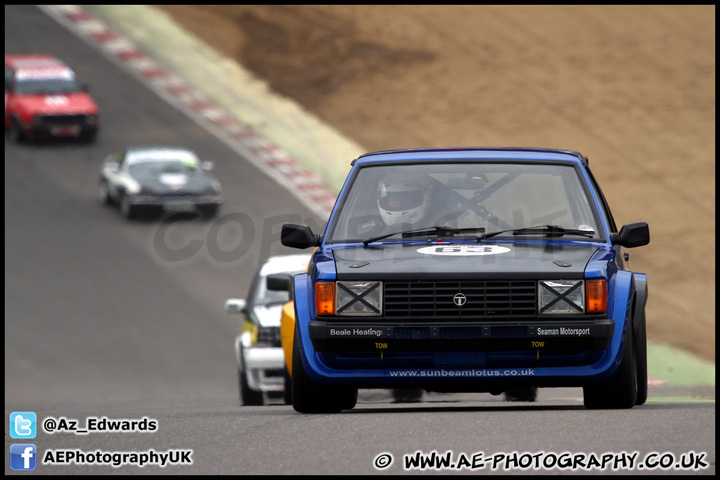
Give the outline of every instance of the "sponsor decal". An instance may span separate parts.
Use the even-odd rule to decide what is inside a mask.
[[[512,250],[507,247],[495,245],[433,245],[418,249],[418,253],[433,255],[456,256],[496,255],[510,252]]]
[[[329,328],[328,331],[329,336],[334,337],[378,337],[383,336],[383,332],[381,329],[373,328],[367,327],[369,328]]]
[[[45,98],[45,103],[49,106],[65,106],[69,104],[69,99],[62,95],[50,95]]]
[[[167,185],[171,188],[175,190],[179,189],[187,183],[188,179],[186,175],[182,174],[164,174],[159,177],[160,182]]]
[[[55,79],[62,80],[73,80],[75,76],[74,72],[67,68],[60,68],[50,69],[43,68],[39,69],[26,69],[18,70],[16,74],[16,80],[19,81],[46,80],[51,80]]]
[[[577,328],[561,327],[557,327],[547,328],[537,327],[537,335],[542,336],[546,335],[557,336],[590,336],[591,332],[589,327]]]
[[[388,374],[392,377],[494,377],[535,376],[537,371],[533,368],[519,369],[483,369],[479,368],[465,369],[446,369],[441,369],[398,370],[389,370]]]

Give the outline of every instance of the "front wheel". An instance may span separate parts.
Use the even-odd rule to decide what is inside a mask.
[[[301,358],[299,333],[298,332],[299,324],[296,324],[295,336],[293,344],[293,352],[291,386],[291,393],[293,408],[299,413],[337,413],[344,409],[351,409],[355,406],[357,399],[357,389],[348,387],[343,385],[339,386],[320,383],[312,379],[306,372]]]
[[[27,137],[26,136],[24,130],[16,119],[12,119],[10,123],[10,127],[8,129],[8,135],[11,141],[18,144],[25,142]]]
[[[292,404],[292,393],[291,395],[292,390],[291,377],[286,367],[283,368],[284,385],[283,398],[286,405]]]
[[[421,388],[405,387],[393,389],[392,393],[393,397],[395,403],[410,403],[421,402],[423,398],[424,394],[424,389]]]
[[[627,325],[627,335],[625,339],[622,360],[615,373],[609,378],[603,381],[590,384],[583,386],[584,398],[584,404],[589,409],[624,409],[631,408],[636,404],[638,391],[637,364],[634,348],[632,323]]]
[[[634,338],[635,355],[636,361],[637,397],[634,405],[642,405],[646,402],[648,394],[647,352],[645,312],[643,308],[640,317],[636,321],[638,322],[636,331],[637,333]]]
[[[206,219],[210,219],[216,217],[219,211],[220,205],[203,205],[197,207],[198,212],[202,217]]]
[[[251,389],[248,383],[246,374],[244,369],[238,369],[238,377],[239,389],[241,404],[245,406],[256,406],[264,404],[263,392],[259,392]]]
[[[111,197],[108,184],[106,180],[101,180],[99,190],[99,198],[102,205],[107,206],[112,205],[113,203],[112,197]]]
[[[131,204],[127,195],[128,194],[123,194],[120,204],[121,213],[124,217],[128,219],[132,219],[137,217],[137,213],[138,207]]]
[[[507,401],[517,401],[532,402],[536,401],[537,397],[537,387],[533,386],[525,387],[511,389],[503,392],[504,398]]]

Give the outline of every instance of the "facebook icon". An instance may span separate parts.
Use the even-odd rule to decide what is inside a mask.
[[[33,444],[12,444],[10,447],[10,466],[12,470],[18,470],[27,471],[36,469],[36,457],[37,447]]]

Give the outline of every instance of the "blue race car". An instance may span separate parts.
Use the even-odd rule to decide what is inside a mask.
[[[647,375],[645,309],[648,294],[646,274],[630,272],[626,249],[649,244],[648,223],[628,223],[618,230],[609,207],[583,155],[574,151],[524,148],[459,148],[386,151],[364,154],[355,160],[322,235],[316,234],[306,225],[283,224],[281,244],[302,249],[316,247],[306,273],[295,275],[291,284],[296,316],[293,348],[292,405],[301,413],[337,412],[355,405],[359,388],[418,388],[438,392],[487,392],[518,400],[534,400],[537,387],[582,387],[586,408],[629,408],[646,403]]]

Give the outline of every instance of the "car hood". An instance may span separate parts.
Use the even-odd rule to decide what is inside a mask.
[[[154,174],[134,175],[133,177],[141,186],[145,190],[157,194],[202,194],[207,193],[210,189],[215,190],[213,177],[206,175],[198,174],[188,175],[184,173],[163,173],[159,175]]]
[[[24,109],[26,109],[34,114],[44,114],[48,115],[59,114],[97,114],[98,109],[95,103],[87,93],[42,94],[22,95],[18,100]]]
[[[282,304],[273,304],[271,305],[259,305],[254,307],[253,311],[256,321],[263,327],[279,327],[280,325]]]
[[[598,245],[562,243],[531,243],[499,242],[493,243],[386,244],[368,247],[346,247],[333,249],[333,253],[338,279],[382,279],[435,279],[475,279],[490,278],[494,279],[527,278],[582,278],[587,264],[598,250]]]

